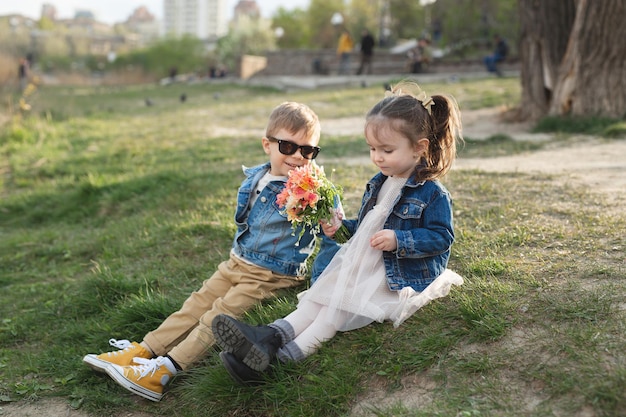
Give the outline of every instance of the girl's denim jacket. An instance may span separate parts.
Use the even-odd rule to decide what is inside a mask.
[[[276,202],[277,195],[284,189],[285,181],[272,181],[262,190],[253,206],[248,210],[250,199],[258,181],[270,170],[270,163],[260,165],[249,168],[244,167],[245,178],[238,191],[237,204],[235,219],[237,230],[233,243],[232,249],[235,255],[247,261],[280,274],[295,276],[304,276],[306,269],[306,260],[313,250],[314,237],[307,229],[297,245],[299,229],[293,230],[287,216],[282,214]],[[316,269],[322,270],[323,266]]]
[[[416,182],[414,174],[407,181],[396,201],[392,211],[385,222],[384,229],[391,229],[396,233],[397,248],[394,252],[384,251],[383,258],[389,290],[399,290],[408,285],[417,291],[422,291],[438,276],[446,269],[451,247],[454,240],[452,204],[450,194],[439,181],[428,181]],[[357,220],[347,220],[343,222],[353,235],[359,224],[376,203],[377,197],[383,183],[387,177],[380,173],[368,181]]]

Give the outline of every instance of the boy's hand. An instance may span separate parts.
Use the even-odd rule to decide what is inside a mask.
[[[397,242],[395,233],[393,230],[385,229],[375,233],[370,240],[370,244],[372,248],[377,249],[383,251],[393,251],[397,249]]]

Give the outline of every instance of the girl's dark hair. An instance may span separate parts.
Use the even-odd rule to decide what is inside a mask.
[[[419,163],[420,168],[417,173],[419,181],[436,179],[442,177],[449,171],[456,156],[457,141],[462,141],[460,113],[455,99],[451,96],[440,95],[428,96],[413,81],[404,81],[387,92],[387,96],[373,107],[366,116],[366,129],[372,129],[375,135],[377,130],[390,127],[381,120],[385,119],[392,122],[391,127],[416,145],[418,140],[425,138],[429,140],[428,150]]]

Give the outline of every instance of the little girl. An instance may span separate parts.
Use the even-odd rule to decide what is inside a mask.
[[[447,173],[455,158],[457,141],[462,140],[459,110],[453,98],[439,95],[428,97],[415,83],[405,82],[394,87],[366,116],[365,135],[372,161],[381,171],[367,183],[357,220],[321,224],[324,234],[332,238],[342,222],[353,236],[338,252],[311,288],[300,294],[297,310],[267,326],[251,326],[225,315],[217,315],[212,324],[217,343],[224,351],[220,353],[221,360],[233,378],[243,384],[261,380],[262,374],[276,358],[282,362],[302,360],[317,351],[322,343],[330,339],[339,331],[347,331],[363,327],[375,321],[392,320],[396,328],[418,309],[433,299],[447,295],[452,284],[461,285],[462,278],[446,268],[454,237],[451,199],[448,192],[438,179]]]

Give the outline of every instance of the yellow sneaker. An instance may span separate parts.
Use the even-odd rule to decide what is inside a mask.
[[[165,357],[160,357],[152,359],[136,358],[133,361],[139,365],[123,366],[112,364],[107,367],[107,372],[110,377],[114,379],[117,383],[131,392],[152,401],[160,401],[163,395],[163,390],[165,386],[177,372],[171,361]]]
[[[109,364],[114,364],[122,366],[127,366],[132,364],[135,357],[146,358],[152,358],[152,354],[137,343],[126,340],[122,340],[110,339],[108,344],[121,350],[110,352],[106,352],[98,355],[94,354],[88,354],[83,358],[83,362],[98,372],[105,372]]]

